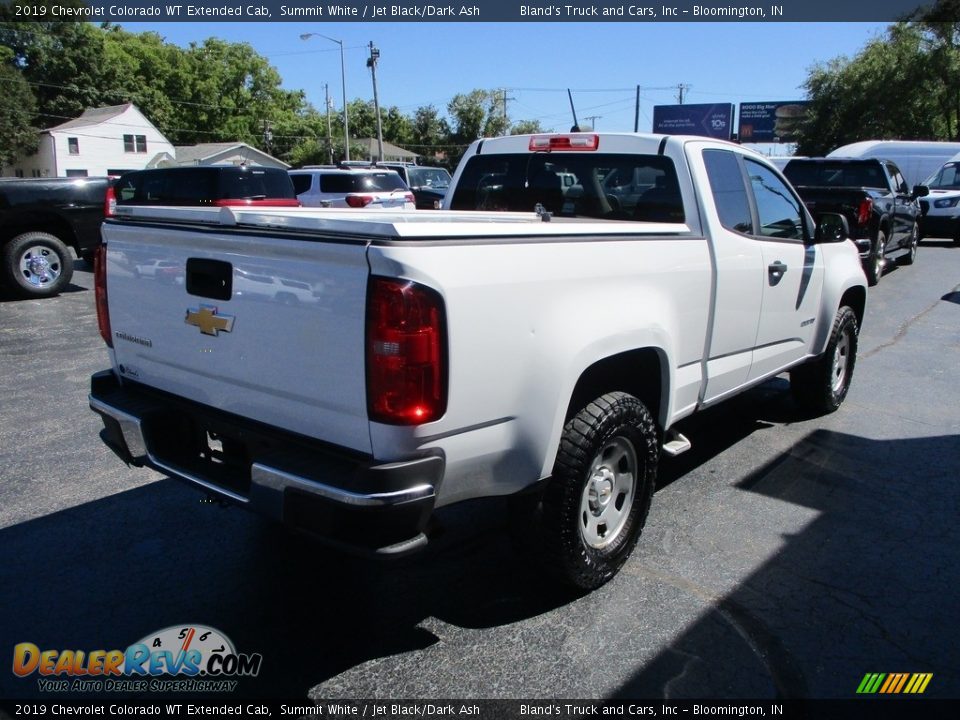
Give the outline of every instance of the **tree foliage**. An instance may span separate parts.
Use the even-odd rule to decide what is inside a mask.
[[[35,105],[35,99],[28,83],[16,72],[8,66],[0,65],[0,124],[0,167],[12,164],[20,157],[31,154],[37,150],[39,138],[36,128],[32,124]]]
[[[810,102],[809,113],[798,139],[798,154],[821,155],[841,145],[865,139],[960,140],[960,23],[939,21],[940,14],[959,18],[960,0],[938,3],[929,14],[889,26],[885,35],[870,42],[853,58],[836,58],[812,68],[804,85]],[[957,6],[950,10],[943,7],[951,4]]]
[[[85,109],[133,102],[174,145],[238,141],[254,145],[294,165],[328,162],[331,146],[335,159],[343,156],[342,108],[330,112],[330,137],[328,141],[327,116],[307,102],[304,92],[284,89],[278,71],[248,43],[235,43],[211,38],[184,48],[167,42],[157,32],[133,32],[109,23],[13,22],[13,5],[0,3],[0,79],[5,95],[0,101],[0,138],[7,160],[33,151],[39,131],[80,116]],[[447,106],[448,120],[433,106],[420,107],[410,116],[396,107],[381,107],[383,139],[431,158],[438,153],[453,163],[468,143],[480,137],[505,134],[511,129],[501,91],[475,90],[455,97]],[[377,137],[376,115],[372,101],[355,99],[347,103],[351,140]],[[512,128],[539,128],[535,122],[521,122]],[[351,147],[351,156],[359,156],[362,149]],[[81,0],[63,0],[59,3],[81,4]]]

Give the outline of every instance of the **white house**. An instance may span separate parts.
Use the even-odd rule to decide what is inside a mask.
[[[179,166],[206,165],[240,165],[281,168],[288,169],[289,165],[276,158],[245,143],[239,142],[228,142],[224,143],[207,143],[190,146],[177,146],[175,164]]]
[[[117,175],[127,171],[154,167],[165,161],[171,161],[175,155],[174,147],[158,129],[131,103],[122,105],[85,110],[80,117],[42,131],[38,152],[2,169],[3,176],[32,177],[73,177]]]

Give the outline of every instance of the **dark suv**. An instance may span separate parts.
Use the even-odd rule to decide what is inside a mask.
[[[191,166],[137,171],[124,174],[114,183],[113,190],[117,205],[237,206],[254,206],[295,207],[299,205],[292,181],[285,170],[270,167],[226,166]]]
[[[417,209],[439,209],[451,182],[451,176],[445,168],[421,166],[410,163],[398,162],[377,162],[377,166],[391,169],[397,172],[404,180],[414,195]]]

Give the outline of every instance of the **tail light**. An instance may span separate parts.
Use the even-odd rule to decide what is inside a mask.
[[[412,192],[408,192],[404,194],[404,198],[405,202],[410,203],[416,205],[416,200],[415,196]]]
[[[859,226],[864,226],[868,224],[871,216],[873,204],[873,199],[867,198],[862,200],[859,204],[857,212],[857,222]]]
[[[96,249],[94,263],[95,300],[99,331],[101,336],[109,348],[113,347],[108,305],[106,277],[106,245],[101,243]]]
[[[114,189],[112,185],[107,187],[104,204],[104,213],[105,217],[113,217],[116,213],[117,203]]]
[[[345,196],[345,200],[350,207],[357,208],[361,208],[370,204],[374,198],[370,195],[365,195],[353,194]]]
[[[396,425],[416,425],[432,421],[442,416],[446,409],[447,391],[445,312],[442,298],[436,291],[411,281],[374,277],[370,281],[367,300],[366,349],[368,414],[371,420]]]

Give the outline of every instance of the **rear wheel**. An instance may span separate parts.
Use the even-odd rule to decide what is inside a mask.
[[[613,577],[626,561],[635,546],[647,517],[654,488],[659,450],[658,432],[650,413],[640,400],[622,391],[601,396],[589,404],[565,425],[551,480],[543,494],[536,525],[541,563],[564,581],[586,591],[597,588]]]
[[[28,232],[15,237],[3,247],[0,265],[0,277],[7,288],[19,297],[30,298],[48,297],[57,294],[70,283],[73,272],[73,259],[69,250],[60,239],[50,234],[41,232]]]
[[[877,285],[883,272],[885,247],[886,243],[886,235],[885,230],[878,230],[877,237],[872,247],[865,264],[865,272],[869,286],[873,286]]]
[[[791,388],[794,399],[801,407],[822,414],[830,413],[839,408],[846,396],[850,386],[856,361],[858,336],[857,317],[851,308],[842,306],[836,315],[826,352],[820,358],[796,368],[790,372]]]

